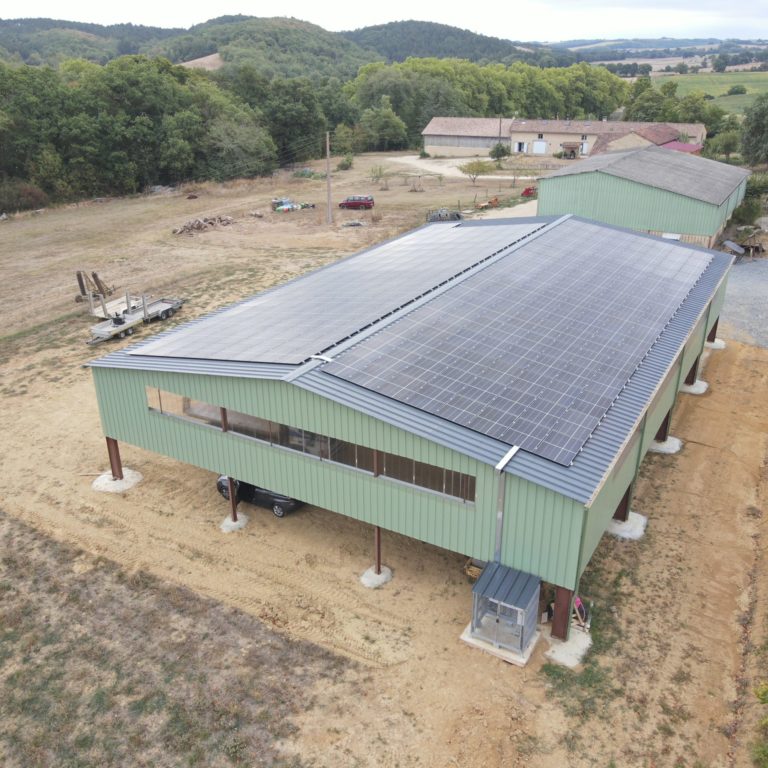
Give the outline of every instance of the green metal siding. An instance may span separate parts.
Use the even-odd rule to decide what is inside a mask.
[[[507,475],[506,482],[504,525],[502,537],[502,561],[512,563],[518,569],[534,574],[551,583],[575,590],[578,580],[579,551],[582,527],[585,511],[583,506],[572,500],[524,480]]]
[[[494,559],[499,478],[493,467],[283,382],[93,368],[104,434],[218,473],[224,473],[299,498],[307,502],[454,551],[484,560]],[[476,476],[476,503],[468,503],[300,453],[148,410],[144,387],[154,387],[439,466]],[[501,562],[564,586],[574,588],[584,508],[570,499],[508,474]]]
[[[618,226],[644,231],[658,231],[712,236],[720,230],[743,197],[747,182],[740,185],[721,206],[717,206],[670,192],[598,172],[591,172],[539,180],[538,216],[572,214]]]

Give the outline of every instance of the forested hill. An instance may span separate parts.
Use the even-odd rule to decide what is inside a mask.
[[[37,65],[47,64],[57,66],[67,59],[77,58],[101,64],[123,55],[140,53],[152,56],[164,56],[176,64],[217,52],[228,66],[253,65],[264,77],[334,76],[344,80],[352,79],[364,64],[382,60],[382,55],[366,50],[337,33],[329,32],[315,25],[289,18],[258,18],[243,16],[225,16],[185,29],[165,29],[124,24],[108,26],[46,19],[0,20],[0,61]]]
[[[36,18],[38,19],[24,19],[0,20],[0,60],[33,65],[47,64],[55,66],[67,59],[78,58],[103,64],[117,56],[140,52],[156,46],[166,39],[176,37],[184,33],[184,29],[166,29],[129,24],[122,24],[106,26],[95,24]]]
[[[454,27],[433,22],[415,21],[398,21],[369,27],[341,33],[348,39],[362,47],[376,51],[390,62],[403,61],[410,57],[458,58],[473,61],[500,61],[514,56],[520,52],[512,41],[485,36]]]

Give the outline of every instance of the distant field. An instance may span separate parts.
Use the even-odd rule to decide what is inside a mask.
[[[657,88],[671,76],[678,85],[677,94],[683,96],[695,91],[701,91],[716,97],[715,103],[727,112],[742,113],[754,100],[757,96],[768,92],[768,72],[735,71],[722,73],[701,73],[693,75],[673,75],[655,77],[653,81]],[[744,85],[748,92],[744,95],[724,96],[732,85]]]

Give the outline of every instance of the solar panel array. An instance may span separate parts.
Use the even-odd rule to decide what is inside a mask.
[[[581,221],[570,219],[484,268],[345,351],[324,367],[323,371],[566,466],[572,462],[632,374],[709,264],[711,257],[700,251]]]
[[[501,227],[470,228],[441,223],[426,227],[248,300],[133,350],[131,354],[170,357],[235,361],[297,364],[325,350],[480,261],[544,225],[530,222]]]

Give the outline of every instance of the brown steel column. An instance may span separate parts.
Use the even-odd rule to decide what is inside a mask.
[[[220,415],[221,425],[222,431],[227,432],[229,429],[228,421],[228,417],[226,408],[220,407]]]
[[[381,572],[381,529],[379,526],[375,526],[374,534],[375,546],[375,574],[380,576]]]
[[[718,318],[712,327],[706,340],[709,342],[715,342],[718,328],[719,318]]]
[[[231,509],[232,522],[236,522],[238,521],[236,509],[238,503],[236,486],[232,477],[228,477],[228,491]]]
[[[697,379],[700,357],[697,357],[692,366],[685,380],[684,384],[691,386],[695,384]]]
[[[632,488],[632,484],[630,484],[621,500],[617,506],[612,519],[622,522],[626,522],[628,518]]]
[[[556,585],[555,590],[555,599],[551,633],[553,637],[563,640],[567,640],[570,623],[571,607],[573,596],[573,591]]]
[[[124,479],[122,464],[117,440],[106,436],[106,441],[113,480],[120,480]]]
[[[655,441],[664,443],[668,439],[669,435],[670,427],[671,423],[672,409],[670,409],[659,428],[654,439]]]

